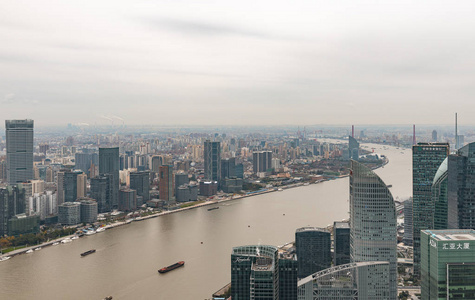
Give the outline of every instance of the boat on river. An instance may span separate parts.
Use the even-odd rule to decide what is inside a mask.
[[[209,208],[208,211],[212,211],[213,210],[219,209],[219,207],[212,207],[214,208]]]
[[[96,250],[94,249],[90,249],[92,250],[89,250],[83,253],[81,253],[82,258],[83,257],[96,252]]]
[[[180,267],[184,266],[185,262],[184,261],[180,261],[176,263],[167,267],[160,269],[157,271],[162,274],[165,273],[166,273]]]

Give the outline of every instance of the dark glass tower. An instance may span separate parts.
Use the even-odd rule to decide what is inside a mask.
[[[204,163],[205,179],[216,181],[220,182],[221,170],[221,154],[220,142],[212,142],[208,140],[204,142]]]
[[[103,176],[99,176],[91,179],[90,183],[91,187],[90,194],[92,199],[96,200],[98,205],[98,212],[103,213],[110,212],[112,207],[111,205],[112,201],[113,187],[113,179],[114,179],[112,174],[104,174]]]
[[[334,222],[333,230],[334,244],[334,266],[350,263],[350,228],[348,222]]]
[[[298,264],[298,278],[303,278],[319,271],[330,267],[332,259],[331,254],[331,233],[323,229],[312,227],[304,227],[296,230],[295,237],[295,241]]]
[[[15,184],[25,182],[34,179],[33,166],[33,127],[34,123],[33,120],[5,120],[6,136],[6,145],[7,167],[7,180],[9,184]]]
[[[159,195],[160,199],[167,201],[167,204],[171,204],[174,203],[173,192],[173,166],[171,165],[163,165],[159,167]]]
[[[449,153],[449,143],[419,143],[413,146],[413,238],[414,260],[414,275],[420,279],[420,230],[433,229],[435,205],[432,200],[432,186],[434,178],[441,164]]]
[[[432,186],[432,203],[434,203],[434,219],[432,228],[437,230],[444,229],[448,229],[448,157],[442,163],[436,173]]]
[[[141,171],[143,172],[131,172],[130,175],[130,189],[136,190],[137,197],[138,196],[144,197],[143,198],[143,202],[146,202],[150,200],[150,172],[146,171]]]
[[[113,148],[99,148],[99,174],[102,176],[106,174],[112,174],[112,184],[111,189],[112,193],[110,199],[111,208],[118,208],[118,195],[120,182],[119,177],[120,162],[119,161],[119,150],[118,146]]]
[[[5,188],[0,188],[0,237],[9,233],[9,220],[16,215],[25,213],[26,204],[25,201],[25,190],[21,185],[15,186],[9,186]]]
[[[272,167],[272,151],[255,151],[257,152],[253,152],[253,169],[254,173],[265,172]]]
[[[397,246],[397,235],[395,203],[391,194],[385,183],[373,171],[352,159],[350,173],[350,247],[351,262],[369,262],[380,261],[389,262],[389,272],[382,272],[378,268],[370,270],[366,277],[378,278],[378,280],[372,283],[371,289],[366,290],[363,299],[388,300],[396,299],[397,295],[397,258],[396,254]]]
[[[450,155],[448,159],[448,227],[456,229],[475,229],[475,142],[466,145],[458,150],[455,155]]]

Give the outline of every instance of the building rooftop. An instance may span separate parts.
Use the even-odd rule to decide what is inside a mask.
[[[455,229],[451,230],[427,230],[423,231],[431,235],[431,237],[439,241],[461,241],[474,240],[475,242],[475,230],[471,229]]]
[[[324,232],[329,232],[326,229],[314,227],[301,227],[303,228],[298,228],[296,231],[296,233],[303,232],[315,231]]]
[[[346,228],[344,229],[349,228],[347,229],[351,228],[349,226],[349,222],[334,222],[334,228]]]

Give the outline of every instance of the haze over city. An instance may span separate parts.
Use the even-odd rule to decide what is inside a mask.
[[[10,1],[2,3],[0,14],[0,100],[1,106],[0,119],[33,118],[38,126],[74,124],[108,125],[113,121],[130,125],[151,124],[162,125],[185,124],[191,125],[364,124],[452,124],[455,110],[470,115],[475,112],[474,95],[475,25],[473,1],[400,1],[394,2],[356,1],[258,1],[107,1],[95,2],[73,1]],[[462,124],[474,124],[468,116]]]

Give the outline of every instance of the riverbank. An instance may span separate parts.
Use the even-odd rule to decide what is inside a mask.
[[[324,179],[311,183],[305,182],[307,183],[301,182],[278,187],[266,188],[257,191],[251,192],[241,195],[234,195],[229,197],[213,199],[214,200],[208,200],[202,203],[172,210],[157,212],[146,216],[133,218],[122,221],[117,221],[113,223],[105,225],[103,228],[107,230],[121,226],[130,224],[133,222],[143,221],[148,219],[155,218],[165,215],[181,212],[187,210],[233,201],[274,192],[279,192],[290,189],[307,186],[327,181],[330,181],[342,178],[348,177],[350,174],[342,175]],[[12,257],[19,255],[24,254],[29,250],[33,250],[37,248],[42,248],[51,246],[55,243],[76,236],[76,234],[66,236],[40,244],[19,249],[0,255],[0,259],[7,257]],[[383,167],[390,161],[386,158],[385,162],[381,165],[372,169],[374,170]],[[84,236],[80,238],[87,237]]]

